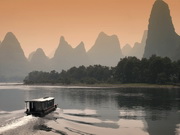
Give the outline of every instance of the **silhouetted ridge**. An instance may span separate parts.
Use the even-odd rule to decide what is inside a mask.
[[[29,67],[28,62],[26,58],[19,42],[15,36],[12,32],[8,32],[5,36],[5,37],[1,44],[0,53],[0,72],[1,76],[6,76],[9,80],[14,79],[21,78],[22,76],[24,77],[29,71]]]
[[[174,53],[176,52],[177,46],[180,46],[178,43],[179,37],[176,33],[173,25],[171,16],[170,15],[170,11],[168,6],[165,2],[161,0],[157,0],[154,4],[152,9],[149,21],[148,31],[148,35],[145,48],[144,57],[148,58],[149,57],[154,54],[164,57],[166,56],[171,58],[174,59]]]
[[[75,66],[81,66],[82,65],[87,66],[91,64],[91,63],[85,49],[85,46],[83,42],[82,42],[75,48],[74,49],[74,62]]]
[[[147,34],[147,30],[145,30],[143,34],[143,36],[141,42],[142,43],[136,42],[132,48],[131,47],[129,44],[125,45],[122,49],[123,54],[126,56],[134,56],[140,59],[143,57],[144,49],[146,44]]]
[[[132,50],[132,47],[128,44],[126,44],[122,49],[123,55],[126,56],[130,56],[132,54],[130,54]]]
[[[26,58],[22,49],[19,42],[15,36],[12,32],[8,32],[5,36],[5,37],[1,44],[1,48],[0,55],[5,58],[11,58],[13,59],[18,57],[19,58],[22,60],[26,60]]]
[[[48,58],[45,54],[43,50],[40,48],[39,47],[33,55],[31,59],[31,62],[37,61],[42,62],[40,61],[48,60]]]
[[[142,43],[136,42],[133,47],[131,52],[131,56],[135,56],[140,59],[143,57],[145,47],[146,43],[147,35],[147,30],[145,30],[143,34],[143,36],[141,42]]]
[[[28,57],[28,61],[32,61],[31,60],[33,56],[36,51],[34,51],[30,53]]]
[[[60,42],[58,47],[57,50],[56,50],[54,55],[54,59],[58,58],[63,55],[66,56],[68,56],[71,52],[72,54],[73,47],[72,49],[71,45],[68,44],[68,43],[63,36],[60,38]]]
[[[154,4],[152,9],[150,18],[149,22],[149,26],[152,30],[156,30],[158,33],[163,34],[160,32],[166,32],[168,31],[173,33],[174,35],[174,27],[172,21],[172,19],[170,15],[170,11],[168,6],[165,2],[161,0],[157,0]]]
[[[50,70],[49,58],[45,55],[44,51],[40,48],[38,48],[32,55],[30,62],[33,69],[34,70],[41,70],[46,71]]]
[[[21,47],[19,42],[15,36],[12,32],[8,32],[5,36],[5,37],[1,44],[1,49],[5,49],[7,51],[11,52],[12,50],[12,49],[16,51],[18,51],[18,53],[22,53],[23,56],[24,54],[24,53]]]
[[[94,46],[88,51],[88,55],[90,59],[93,63],[94,64],[100,64],[106,66],[115,66],[122,56],[123,56],[121,50],[119,41],[117,36],[115,35],[109,36],[103,32],[101,32],[98,36],[98,37],[95,42]]]
[[[87,65],[89,65],[89,62],[84,45],[84,44],[82,41],[75,49],[70,45],[69,45],[67,41],[66,41],[64,37],[62,37],[61,36],[59,45],[56,51],[54,56],[51,61],[52,65],[55,70],[60,71],[63,69],[65,70],[70,68],[74,66]]]
[[[83,42],[82,42],[74,49],[81,52],[86,52],[85,47]]]

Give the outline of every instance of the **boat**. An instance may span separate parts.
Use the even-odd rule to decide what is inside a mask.
[[[44,97],[42,98],[34,99],[30,100],[26,100],[25,102],[26,106],[25,104],[26,109],[25,113],[28,115],[38,116],[39,117],[43,117],[48,114],[56,110],[57,106],[57,103],[55,106],[54,102],[55,98],[53,97]]]

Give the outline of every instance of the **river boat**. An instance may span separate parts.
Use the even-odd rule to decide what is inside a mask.
[[[25,101],[26,106],[25,104],[26,109],[25,113],[28,115],[38,116],[39,117],[43,117],[48,114],[56,110],[57,106],[57,103],[55,106],[54,102],[55,98],[53,97],[45,97],[41,98],[28,100]]]

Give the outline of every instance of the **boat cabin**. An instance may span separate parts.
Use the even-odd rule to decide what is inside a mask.
[[[54,97],[43,97],[45,98],[34,99],[25,101],[26,107],[26,111],[24,112],[28,115],[31,115],[38,116],[42,117],[51,112],[56,110],[57,106],[57,105],[54,104],[54,99],[55,101]]]

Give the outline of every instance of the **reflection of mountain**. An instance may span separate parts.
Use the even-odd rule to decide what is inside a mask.
[[[136,128],[141,127],[138,124],[140,122],[144,124],[144,131],[146,131],[146,134],[153,135],[173,135],[177,124],[179,124],[180,114],[177,110],[180,110],[180,104],[178,100],[176,100],[180,98],[180,93],[178,89],[157,89],[151,88],[147,89],[141,88],[135,88],[137,89],[129,88],[101,89],[88,89],[84,88],[78,89],[62,89],[61,91],[57,90],[56,93],[57,99],[57,103],[64,109],[75,109],[84,110],[87,108],[91,110],[95,110],[97,118],[103,121],[107,121],[107,120],[115,122],[122,122],[119,127],[121,131],[126,123],[129,129],[133,122],[136,123]],[[137,134],[136,129],[134,133]]]
[[[180,38],[175,31],[170,14],[170,11],[168,5],[162,0],[156,0],[156,1],[153,6],[150,17],[149,22],[148,31],[148,35],[145,48],[144,57],[148,58],[149,57],[154,54],[158,55],[159,56],[165,57],[165,56],[169,57],[173,59],[178,59],[180,58],[180,54],[178,50],[177,52],[177,49],[180,48]]]
[[[157,112],[157,110],[153,110],[149,115],[149,112],[146,112],[146,117],[150,117],[152,118],[147,118],[146,121],[148,125],[148,129],[147,130],[149,134],[150,135],[176,135],[175,131],[177,127],[177,124],[179,124],[180,116],[180,115],[177,111],[167,112],[161,111]],[[159,116],[159,119],[157,119],[157,116]],[[162,119],[161,117],[166,117]]]
[[[130,89],[117,90],[117,93],[119,90],[119,95],[117,94],[116,100],[117,104],[118,102],[119,108],[125,108],[129,110],[133,109],[134,110],[139,108],[145,111],[145,119],[147,126],[147,132],[151,135],[173,135],[175,134],[176,126],[180,121],[180,113],[177,111],[180,110],[180,105],[177,99],[179,99],[180,97],[180,93],[178,89],[174,90],[170,89],[171,90],[165,89],[134,89],[130,88]],[[130,117],[124,117],[126,118],[137,119],[142,119],[142,117],[138,115],[136,118],[136,116]]]
[[[102,32],[101,32],[98,37],[93,47],[88,51],[88,55],[90,59],[93,63],[94,64],[100,64],[106,66],[116,66],[121,57],[123,56],[120,48],[120,44],[117,36],[115,35],[109,36]]]
[[[28,73],[29,69],[29,64],[20,45],[20,44],[13,33],[9,32],[10,33],[7,33],[4,39],[1,44],[0,51],[0,73],[1,77],[0,80],[8,79],[11,80],[18,80],[24,78],[24,76]]]

